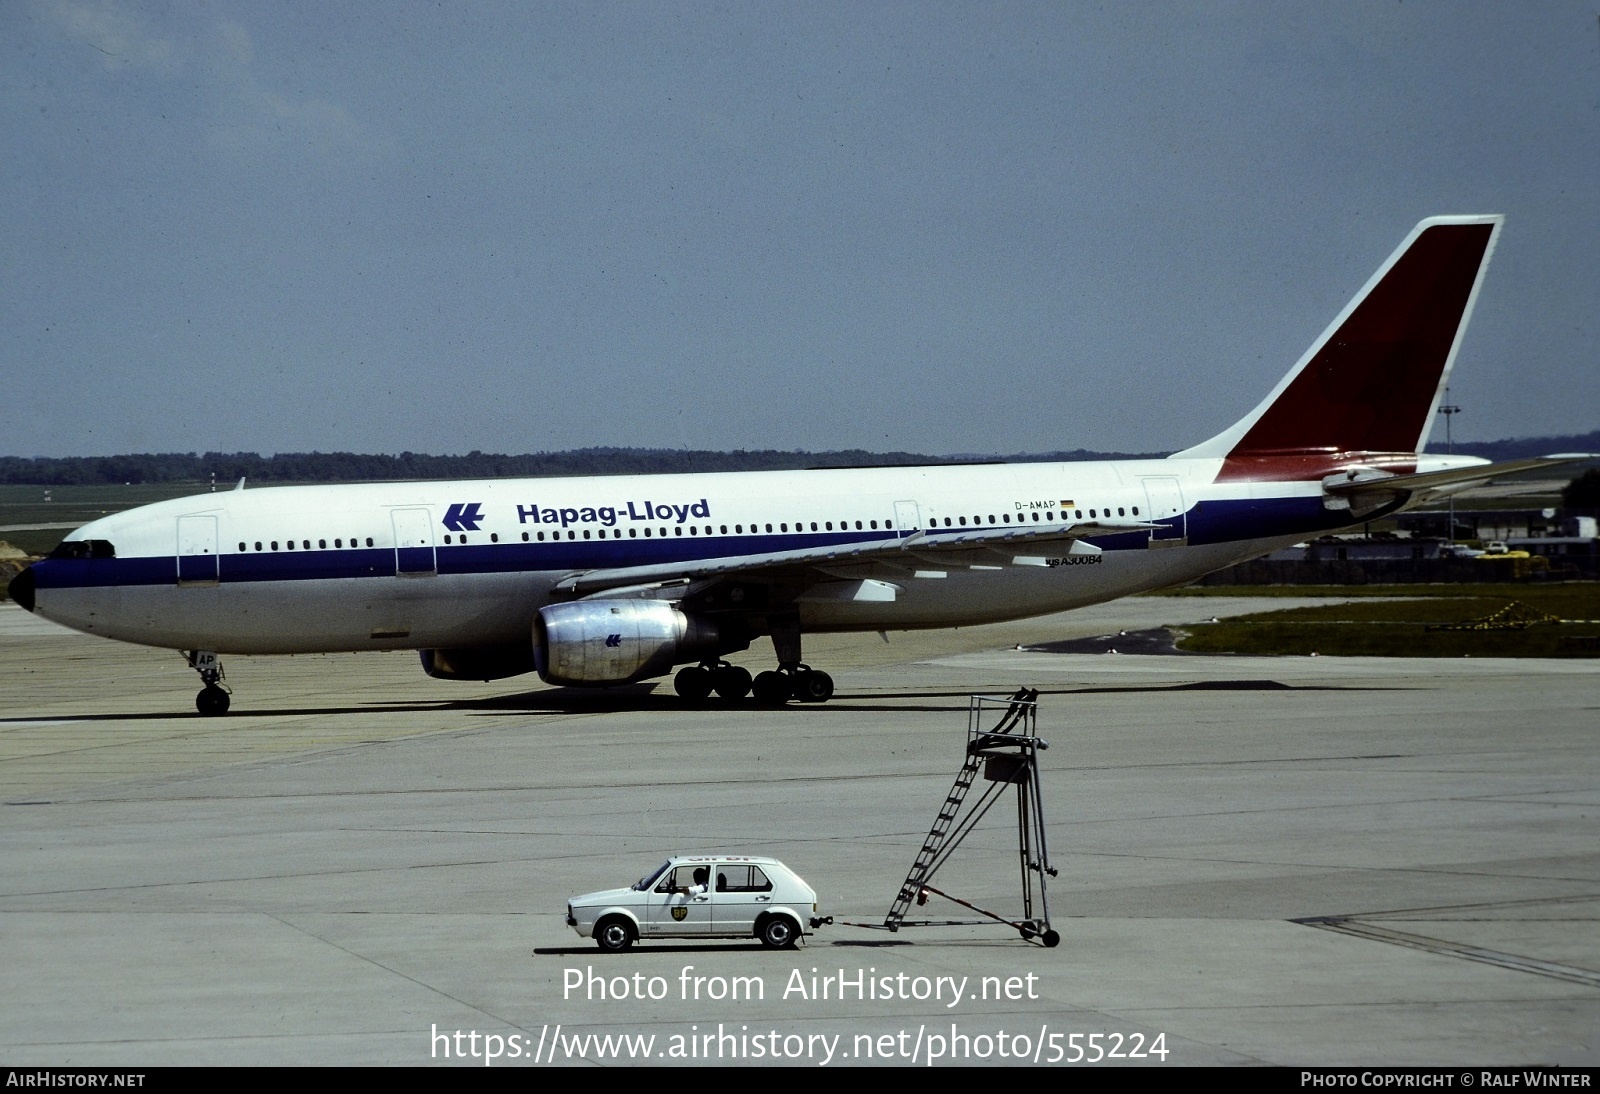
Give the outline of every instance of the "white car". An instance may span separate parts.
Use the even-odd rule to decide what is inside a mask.
[[[628,888],[602,891],[575,897],[568,902],[567,922],[581,937],[593,937],[601,949],[616,952],[628,949],[636,940],[662,938],[759,938],[764,945],[774,948],[794,947],[803,936],[806,924],[812,929],[833,921],[830,917],[818,917],[816,892],[780,861],[766,857],[723,855],[680,855],[672,858]]]

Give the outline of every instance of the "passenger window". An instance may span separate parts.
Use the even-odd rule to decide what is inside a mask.
[[[325,539],[319,539],[318,544],[320,549],[326,549],[326,543]]]
[[[365,541],[366,546],[371,548],[374,544],[372,537],[367,537]]]
[[[716,886],[717,892],[767,892],[772,890],[772,884],[759,867],[752,865],[725,865],[718,867]]]
[[[1118,507],[1118,516],[1124,516],[1126,515],[1124,507]]]
[[[242,552],[246,550],[246,542],[240,542],[238,550]]]

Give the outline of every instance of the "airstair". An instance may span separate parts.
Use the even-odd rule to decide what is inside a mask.
[[[1039,939],[1047,948],[1057,946],[1060,936],[1050,926],[1045,880],[1058,874],[1049,864],[1037,756],[1049,744],[1037,736],[1037,690],[1022,688],[1010,697],[972,696],[969,702],[966,754],[962,765],[882,925],[893,933],[903,926],[958,925],[969,921],[907,920],[906,915],[913,905],[923,906],[934,894],[1018,931],[1025,940]],[[1012,918],[989,911],[934,887],[933,878],[990,809],[1014,789],[1016,793],[1018,848],[1021,876],[1021,916]],[[969,804],[968,797],[981,772],[987,784]]]

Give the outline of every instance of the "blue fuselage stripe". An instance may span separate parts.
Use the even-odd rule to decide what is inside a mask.
[[[604,569],[683,562],[882,541],[886,533],[874,531],[645,538],[488,542],[404,549],[403,571],[459,575]],[[1185,515],[1158,522],[1183,531],[1194,546],[1312,534],[1350,523],[1347,513],[1325,509],[1319,496],[1291,498],[1199,501]],[[229,552],[217,556],[221,583],[334,580],[395,576],[397,552],[394,547]],[[176,555],[103,559],[45,559],[32,567],[39,590],[173,584],[179,579]],[[1108,552],[1146,549],[1150,536],[1141,531],[1092,538],[1088,542]]]

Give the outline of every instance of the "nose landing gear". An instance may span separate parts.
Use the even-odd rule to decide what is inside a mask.
[[[187,651],[186,657],[189,666],[198,672],[205,686],[196,696],[196,708],[202,716],[219,716],[225,714],[230,706],[230,692],[223,683],[224,673],[215,651]]]

